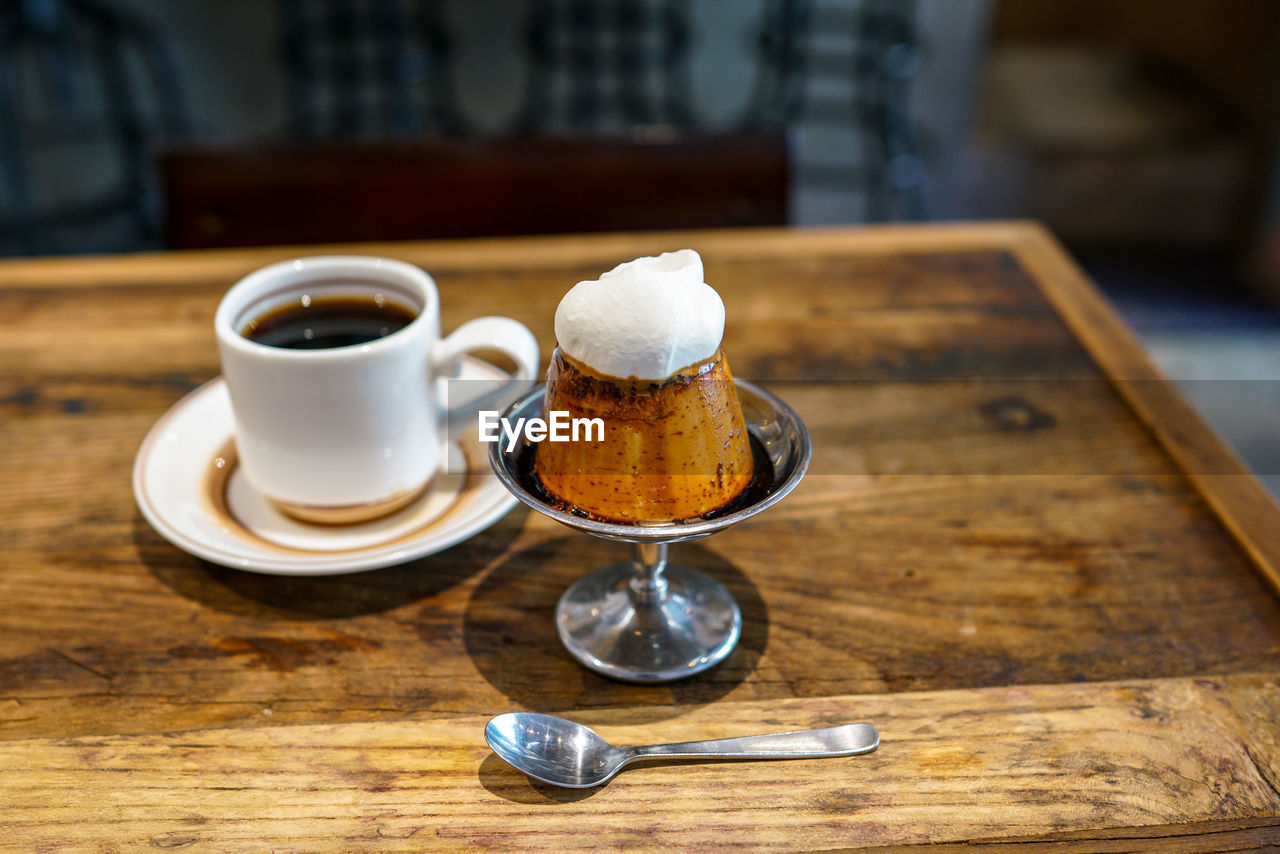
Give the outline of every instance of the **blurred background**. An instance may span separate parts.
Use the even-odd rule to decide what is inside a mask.
[[[1042,221],[1069,246],[1192,400],[1280,494],[1280,199],[1280,3],[1268,0],[392,0],[0,0],[0,255],[42,255],[271,244],[609,230],[1033,217]]]

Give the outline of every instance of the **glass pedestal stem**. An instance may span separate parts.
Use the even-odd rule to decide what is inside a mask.
[[[632,559],[597,570],[572,584],[560,599],[556,614],[557,631],[564,646],[576,659],[590,669],[618,680],[646,683],[683,679],[712,667],[730,654],[740,637],[741,613],[729,590],[705,574],[667,561],[667,542],[633,543]]]
[[[668,584],[663,574],[667,564],[668,543],[633,543],[633,561],[637,573],[630,583],[631,589],[639,603],[650,604],[658,603],[665,599],[668,591]]]

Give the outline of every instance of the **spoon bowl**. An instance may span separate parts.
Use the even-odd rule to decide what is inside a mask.
[[[486,726],[485,735],[487,743],[499,757],[531,777],[555,785],[572,788],[584,788],[600,784],[612,778],[625,762],[626,752],[608,743],[590,728],[555,716],[530,713],[508,713],[493,718]]]
[[[616,748],[588,727],[559,717],[535,713],[507,713],[491,719],[485,729],[485,740],[498,756],[528,776],[546,783],[567,788],[590,788],[608,782],[627,764],[638,759],[652,757],[771,759],[839,757],[871,752],[879,746],[879,737],[875,727],[868,723],[849,724],[819,729],[715,740]]]

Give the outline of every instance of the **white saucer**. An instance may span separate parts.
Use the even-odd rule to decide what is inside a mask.
[[[508,512],[518,501],[490,471],[485,453],[477,442],[448,442],[442,468],[419,498],[391,515],[363,524],[336,526],[304,524],[285,515],[248,485],[236,464],[230,401],[224,381],[219,377],[199,387],[175,404],[151,429],[139,449],[133,472],[134,495],[142,515],[163,538],[192,555],[232,568],[279,575],[327,575],[374,569],[405,562],[449,548],[487,528]],[[502,382],[507,376],[483,361],[463,359],[460,379]],[[485,384],[472,382],[463,387],[477,390]]]

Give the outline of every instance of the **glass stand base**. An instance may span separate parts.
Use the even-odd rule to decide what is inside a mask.
[[[731,653],[740,638],[742,618],[736,602],[724,586],[703,573],[667,563],[656,577],[637,574],[637,563],[624,562],[601,569],[575,582],[562,596],[555,615],[559,637],[570,653],[587,668],[617,680],[639,683],[661,683],[686,678],[716,665]]]

